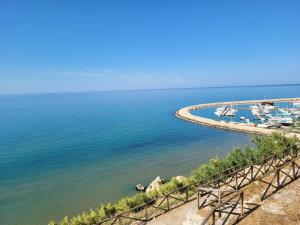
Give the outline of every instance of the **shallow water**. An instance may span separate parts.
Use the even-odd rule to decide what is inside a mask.
[[[226,154],[234,146],[251,142],[248,135],[196,125],[176,118],[173,114],[177,109],[189,105],[215,101],[225,101],[283,97],[300,97],[300,86],[269,86],[267,87],[251,87],[217,88],[133,91],[50,94],[16,95],[0,96],[0,224],[11,225],[47,224],[50,219],[59,219],[66,215],[73,215],[106,202],[114,202],[122,196],[135,193],[134,186],[138,183],[148,184],[152,179],[159,175],[166,178],[176,175],[189,175],[192,169],[214,156]]]

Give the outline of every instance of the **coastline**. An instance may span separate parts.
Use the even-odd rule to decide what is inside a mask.
[[[280,98],[276,99],[252,100],[239,101],[221,102],[217,102],[201,104],[189,106],[183,108],[176,111],[175,116],[181,119],[191,122],[207,126],[224,129],[241,132],[254,134],[265,135],[270,135],[276,131],[281,133],[289,137],[296,137],[300,140],[300,134],[295,133],[291,132],[285,132],[274,129],[269,129],[265,128],[255,127],[248,126],[244,124],[235,122],[231,122],[219,121],[207,118],[194,115],[190,112],[197,110],[205,108],[218,107],[224,105],[232,104],[239,105],[251,104],[260,103],[267,101],[274,102],[283,102],[300,101],[300,98]]]

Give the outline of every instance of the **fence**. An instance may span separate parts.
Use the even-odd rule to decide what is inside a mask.
[[[284,182],[282,181],[278,183],[275,187],[284,185],[289,180],[294,179],[299,176],[299,166],[296,162],[299,158],[298,153],[287,151],[281,156],[274,155],[266,159],[259,165],[255,165],[253,164],[245,166],[241,169],[239,165],[225,170],[215,175],[216,179],[208,178],[201,182],[197,182],[175,190],[169,193],[151,200],[143,204],[109,218],[96,224],[97,225],[142,225],[154,218],[180,206],[196,199],[198,194],[198,187],[204,187],[217,189],[222,187],[223,190],[238,190],[254,181],[259,180],[263,183],[267,183],[270,187],[268,187],[266,193],[262,198],[267,196],[267,193],[274,184],[267,181],[265,178],[269,175],[275,172],[277,177],[285,174],[287,177]],[[289,177],[283,170],[288,165],[292,165],[294,173],[293,177]]]
[[[224,218],[223,223],[224,225],[229,218],[229,217],[234,211],[237,207],[240,202],[240,215],[243,216],[244,212],[244,192],[242,191],[230,192],[234,194],[232,195],[224,201],[222,203],[221,198],[221,191],[219,191],[218,202],[218,203],[210,212],[205,218],[202,222],[201,225],[204,225],[208,223],[211,217],[211,223],[214,225],[215,225],[216,221],[216,213],[220,214],[219,215],[220,218],[223,210],[229,205],[231,208],[229,212],[226,212],[227,216]]]

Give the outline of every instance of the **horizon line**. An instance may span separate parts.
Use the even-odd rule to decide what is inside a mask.
[[[164,91],[170,90],[199,89],[221,88],[229,88],[250,87],[257,87],[278,86],[295,86],[300,85],[300,83],[290,83],[286,84],[268,84],[248,85],[235,85],[215,86],[208,86],[188,87],[167,88],[156,88],[136,89],[130,89],[110,90],[92,90],[72,91],[63,91],[51,92],[53,91],[45,92],[34,92],[14,93],[0,93],[0,96],[23,95],[34,95],[55,94],[73,94],[80,93],[101,92],[113,92],[140,91],[149,91],[162,90],[166,90]]]

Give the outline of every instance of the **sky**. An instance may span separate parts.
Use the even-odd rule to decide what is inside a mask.
[[[229,0],[195,1],[163,0],[99,1],[60,1],[56,0],[30,1],[0,0],[0,94],[48,92],[62,92],[108,90],[122,90],[180,88],[247,85],[282,84],[300,83],[300,1],[285,0],[279,1],[260,0],[238,1]]]

